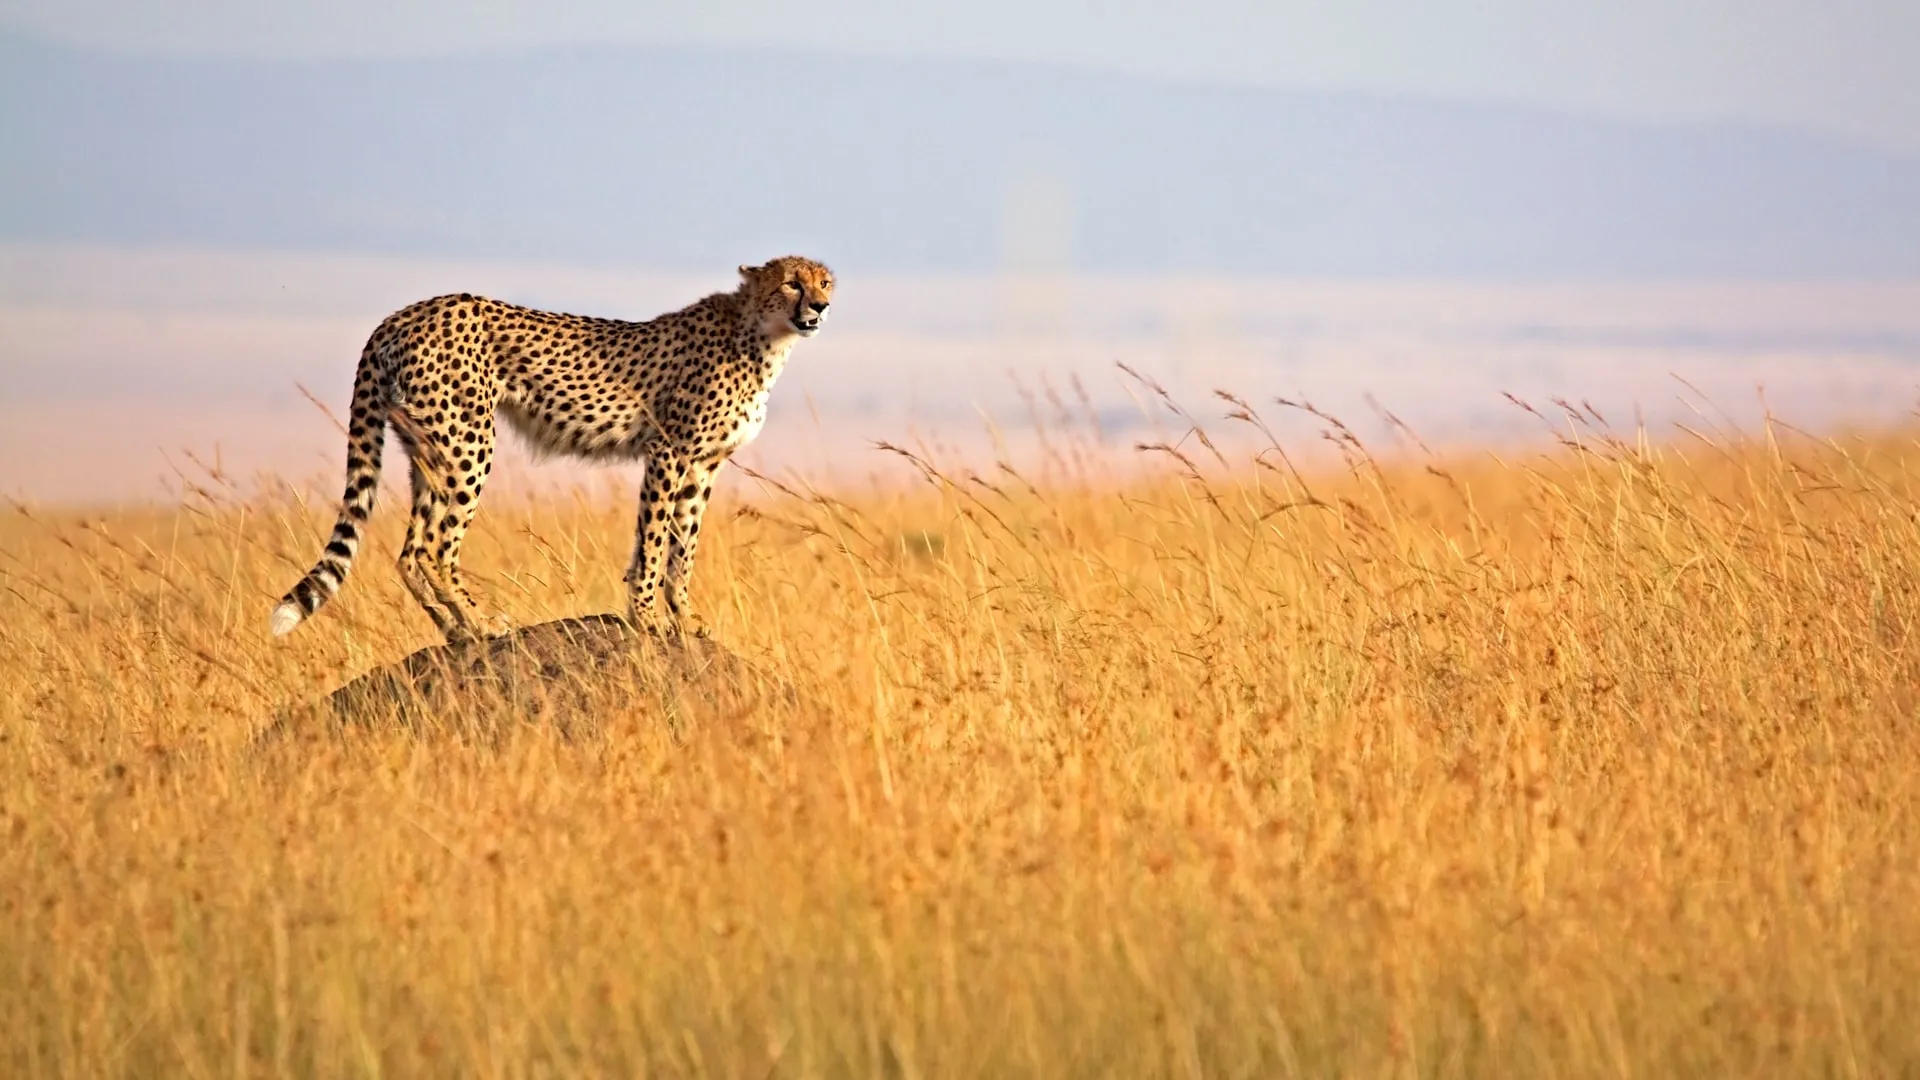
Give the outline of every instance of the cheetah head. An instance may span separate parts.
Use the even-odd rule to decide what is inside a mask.
[[[739,269],[748,311],[758,316],[762,328],[771,338],[794,334],[807,338],[818,332],[824,320],[834,289],[833,274],[824,264],[799,256],[782,256],[759,266],[742,265]]]

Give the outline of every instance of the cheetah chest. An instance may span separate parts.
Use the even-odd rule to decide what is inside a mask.
[[[763,388],[752,396],[740,409],[733,414],[722,429],[718,448],[722,453],[730,454],[752,442],[765,425],[770,388]]]
[[[792,343],[786,342],[761,353],[748,379],[752,390],[732,408],[728,410],[725,420],[718,427],[715,450],[724,455],[729,455],[753,441],[765,425],[769,398],[775,381],[784,366]]]

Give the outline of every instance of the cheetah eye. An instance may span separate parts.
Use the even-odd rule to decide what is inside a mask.
[[[800,284],[796,281],[787,281],[783,287],[788,290],[797,291],[800,289]]]

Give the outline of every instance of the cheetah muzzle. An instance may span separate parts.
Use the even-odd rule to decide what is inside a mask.
[[[629,618],[641,626],[704,634],[687,596],[701,525],[719,471],[764,425],[769,394],[795,342],[821,330],[835,285],[829,268],[809,258],[787,256],[739,269],[740,286],[647,321],[634,322],[547,312],[468,294],[440,296],[405,307],[380,322],[361,353],[349,416],[346,483],[339,516],[318,563],[282,599],[269,620],[274,635],[290,633],[338,592],[349,571],[374,504],[385,435],[390,426],[411,459],[412,510],[398,568],[410,592],[449,641],[477,638],[476,606],[459,570],[461,546],[490,471],[498,416],[541,452],[589,460],[646,462],[634,548],[628,569]]]

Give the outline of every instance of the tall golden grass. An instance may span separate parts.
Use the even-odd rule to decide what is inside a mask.
[[[924,486],[852,493],[729,476],[694,587],[719,640],[802,691],[800,703],[665,717],[645,686],[601,686],[602,734],[572,741],[534,724],[489,739],[378,729],[258,752],[249,741],[271,713],[433,640],[392,567],[405,504],[389,494],[342,597],[289,640],[267,639],[265,613],[318,551],[331,506],[199,492],[172,510],[86,514],[17,505],[0,519],[0,1066],[9,1076],[1186,1076],[1913,1075],[1920,1067],[1920,657],[1920,450],[1902,433],[1825,439],[1779,427],[1649,443],[1566,404],[1540,410],[1560,448],[1496,458],[1374,454],[1334,419],[1320,419],[1346,466],[1295,470],[1280,439],[1248,454],[1196,433],[1149,451],[1160,472],[1116,481],[1060,443],[1044,470],[969,472],[915,456]],[[520,621],[619,608],[632,507],[596,499],[487,504],[467,553],[480,595]],[[1268,420],[1229,401],[1219,428],[1257,433]]]

